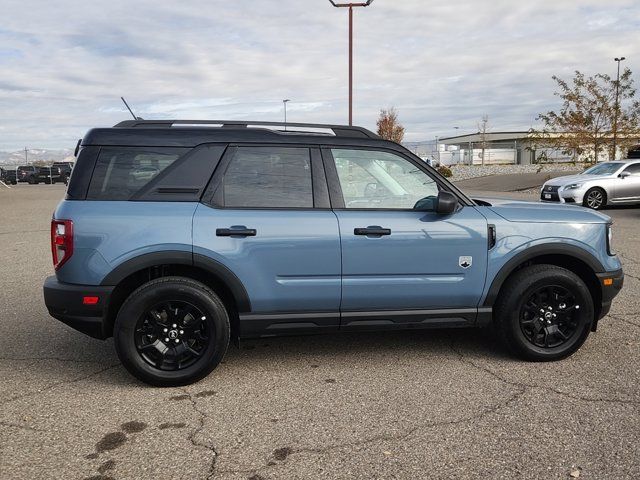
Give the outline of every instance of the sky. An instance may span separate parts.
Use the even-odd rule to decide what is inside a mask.
[[[0,151],[28,148],[72,148],[89,128],[110,126],[130,117],[119,99],[124,95],[138,116],[148,119],[172,118],[193,119],[283,120],[282,99],[288,99],[288,121],[347,124],[348,118],[347,9],[333,8],[327,0],[263,0],[149,1],[145,0],[73,1],[0,0]],[[576,68],[588,74],[603,73],[615,74],[614,56],[628,57],[623,64],[640,73],[640,0],[437,0],[375,0],[369,7],[354,9],[354,124],[373,129],[381,108],[395,107],[406,130],[405,141],[418,141],[475,131],[482,114],[488,115],[491,131],[527,129],[536,124],[536,115],[559,105],[551,75],[570,78]]]

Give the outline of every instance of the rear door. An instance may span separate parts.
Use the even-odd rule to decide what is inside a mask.
[[[318,149],[313,147],[235,145],[228,148],[193,219],[193,250],[196,264],[199,256],[219,262],[233,272],[245,287],[251,304],[251,312],[240,312],[240,330],[242,336],[250,336],[335,329],[339,326],[340,281],[341,267],[340,244],[337,218],[330,208],[326,181]]]
[[[436,198],[442,186],[416,163],[394,152],[368,149],[335,148],[323,150],[328,177],[332,185],[334,210],[338,218],[342,242],[343,283],[342,290],[342,325],[347,327],[392,326],[438,322],[468,323],[475,321],[476,309],[484,287],[487,257],[487,221],[473,206],[460,205],[458,210],[450,215],[441,215],[435,212]],[[420,209],[413,208],[419,201]]]

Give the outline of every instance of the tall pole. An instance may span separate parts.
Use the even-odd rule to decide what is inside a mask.
[[[617,74],[615,96],[615,103],[613,133],[613,143],[612,147],[613,153],[613,161],[616,157],[617,143],[617,124],[619,113],[619,92],[620,70],[620,65],[621,61],[625,60],[625,57],[616,58],[613,60],[617,62]]]
[[[25,165],[28,165],[28,151],[27,147],[24,148],[25,158]]]
[[[287,129],[287,103],[291,100],[289,99],[284,99],[282,100],[284,107],[284,122],[285,132]]]
[[[353,120],[353,7],[366,7],[370,5],[373,0],[368,0],[356,3],[337,3],[333,0],[328,1],[335,7],[341,8],[348,7],[349,11],[348,17],[349,27],[348,63],[349,75],[348,95],[349,97],[348,116],[349,124],[351,127]]]
[[[352,5],[349,5],[349,126],[352,126],[353,96],[353,9]]]

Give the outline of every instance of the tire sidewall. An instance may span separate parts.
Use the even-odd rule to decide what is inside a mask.
[[[228,314],[221,301],[205,287],[195,282],[165,281],[164,282],[144,285],[137,290],[125,301],[118,314],[114,327],[114,339],[117,352],[123,364],[130,372],[143,381],[159,386],[176,386],[192,383],[204,377],[218,365],[224,356],[229,342],[229,321]],[[168,300],[184,301],[193,304],[204,312],[207,318],[207,328],[214,334],[203,356],[189,367],[175,371],[160,370],[147,363],[138,352],[135,343],[135,327],[142,315],[152,307]]]
[[[506,319],[506,334],[509,338],[511,345],[526,357],[535,360],[553,360],[563,358],[572,354],[583,344],[590,332],[594,316],[593,300],[587,287],[579,278],[568,271],[564,272],[554,269],[553,273],[545,274],[540,272],[530,277],[521,277],[521,283],[524,287],[519,294],[513,295],[507,301],[504,308]],[[555,285],[565,288],[575,295],[577,301],[580,306],[579,321],[576,331],[568,341],[556,347],[548,348],[539,347],[530,342],[525,336],[520,324],[520,315],[523,304],[535,291],[543,287]]]

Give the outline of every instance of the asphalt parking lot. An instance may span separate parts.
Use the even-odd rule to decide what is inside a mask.
[[[443,330],[418,332],[269,339],[243,342],[240,349],[231,346],[223,364],[203,381],[185,388],[158,389],[136,382],[119,363],[111,340],[103,342],[82,335],[49,317],[42,300],[41,284],[52,272],[49,241],[49,219],[64,190],[63,185],[20,186],[0,190],[0,478],[130,479],[173,478],[275,479],[356,478],[561,478],[616,479],[640,477],[640,208],[622,208],[605,211],[615,220],[614,243],[626,270],[625,286],[608,315],[578,353],[565,361],[545,364],[526,363],[512,359],[496,343],[490,331]]]

